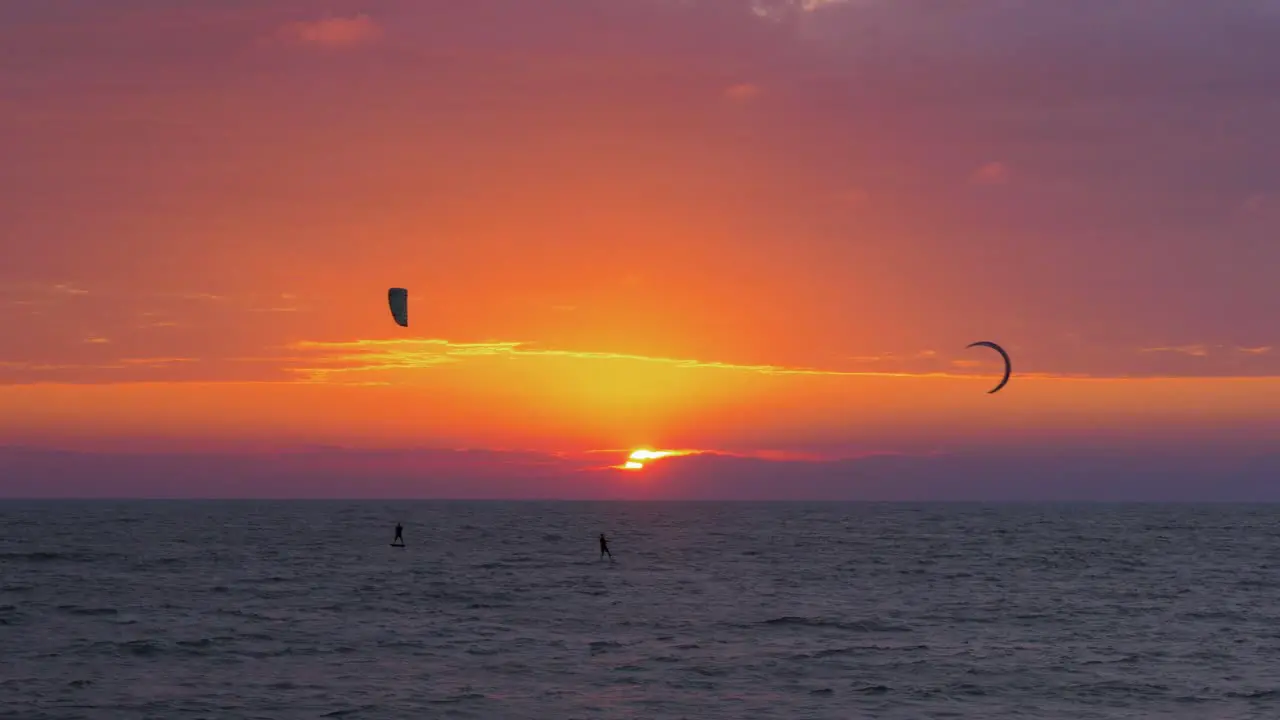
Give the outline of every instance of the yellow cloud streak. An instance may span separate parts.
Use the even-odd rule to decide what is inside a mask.
[[[1149,353],[1165,352],[1182,354],[1197,357],[1204,357],[1208,355],[1208,348],[1202,344],[1193,344],[1195,345],[1173,346],[1167,346],[1147,348],[1143,348],[1140,352]]]
[[[978,380],[1000,377],[1000,372],[986,373],[843,370],[808,367],[791,367],[768,364],[743,364],[609,352],[536,348],[532,343],[520,341],[495,341],[464,343],[437,338],[394,338],[345,341],[300,341],[287,345],[292,350],[322,352],[319,357],[260,358],[262,361],[295,362],[302,366],[282,368],[286,371],[305,376],[308,382],[331,382],[330,376],[339,374],[418,369],[461,362],[466,358],[487,357],[534,357],[633,361],[682,368],[734,371],[769,376],[808,376],[831,377]],[[1059,373],[1018,371],[1014,374],[1018,381],[1035,380],[1118,382],[1176,380],[1268,380],[1274,376],[1186,376],[1162,374],[1101,376],[1084,373]],[[980,361],[956,360],[949,363],[955,368],[967,368],[985,364]],[[917,358],[937,357],[936,350],[918,353]],[[346,367],[313,367],[305,363],[332,365],[350,364]]]
[[[500,341],[476,343],[457,343],[442,339],[412,339],[360,340],[340,342],[302,341],[291,344],[289,348],[297,350],[357,350],[321,358],[320,363],[354,363],[349,367],[308,367],[288,368],[293,372],[306,374],[315,380],[337,373],[421,368],[460,361],[465,357],[498,356],[554,357],[583,359],[620,360],[661,364],[675,367],[726,370],[772,375],[876,377],[895,377],[914,378],[927,377],[972,379],[977,376],[938,372],[920,373],[878,371],[851,371],[758,364],[753,365],[607,352],[528,348],[529,343],[514,341]],[[406,347],[434,347],[440,350],[401,350]]]
[[[74,364],[47,362],[0,361],[0,369],[47,372],[56,371],[100,369],[122,369],[127,366],[120,364]]]
[[[133,366],[142,366],[150,368],[163,368],[179,364],[199,362],[197,358],[183,357],[157,357],[147,358],[123,358],[119,360],[120,363]]]

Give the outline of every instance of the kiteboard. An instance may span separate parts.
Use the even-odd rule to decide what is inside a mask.
[[[390,547],[402,548],[406,547],[405,544],[401,543],[400,544],[394,543],[390,543]]]

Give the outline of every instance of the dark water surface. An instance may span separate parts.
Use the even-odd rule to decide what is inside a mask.
[[[1144,505],[976,505],[693,503],[243,502],[0,502],[0,718],[544,718],[548,719],[887,718],[1071,719],[1108,718],[1280,718],[1280,506]],[[596,535],[607,532],[618,562],[597,561]],[[408,549],[388,548],[396,520],[404,521]]]

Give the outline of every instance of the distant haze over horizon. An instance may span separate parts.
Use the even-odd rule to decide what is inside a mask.
[[[0,196],[0,497],[375,496],[666,499],[1280,499],[1280,8],[1265,0],[1014,4],[999,0],[939,4],[917,0],[628,0],[310,1],[306,0],[46,0],[0,4]],[[408,288],[409,327],[398,327],[387,308],[387,288]],[[992,396],[1002,365],[981,340],[997,341],[1013,356],[1013,379]]]
[[[909,501],[914,502],[1165,501],[1280,502],[1280,457],[1257,453],[1215,458],[1194,450],[1159,459],[1088,450],[1070,454],[975,452],[951,454],[880,456],[841,460],[774,460],[714,454],[667,458],[653,463],[640,472],[628,473],[601,466],[597,458],[540,456],[535,453],[484,453],[483,463],[475,451],[405,451],[371,452],[333,450],[270,454],[248,453],[74,453],[11,448],[0,450],[0,462],[11,472],[3,498],[301,499],[510,500]]]

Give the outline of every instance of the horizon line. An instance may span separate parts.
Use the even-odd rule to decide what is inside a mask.
[[[1196,500],[1104,500],[1082,499],[1065,500],[1045,499],[1036,500],[1018,499],[959,500],[955,499],[921,500],[821,499],[744,499],[722,498],[689,499],[669,498],[622,499],[616,498],[511,498],[405,497],[399,496],[377,497],[244,497],[86,496],[82,497],[0,496],[0,503],[13,502],[302,502],[371,502],[472,503],[661,503],[806,504],[949,505],[1232,505],[1280,505],[1280,499]]]

